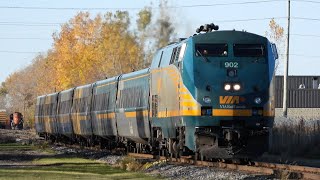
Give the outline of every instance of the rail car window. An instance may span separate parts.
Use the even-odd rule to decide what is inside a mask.
[[[224,57],[228,56],[228,45],[226,44],[196,44],[195,49],[196,47],[196,56],[200,56],[215,57]]]
[[[55,103],[51,103],[49,104],[45,104],[44,106],[45,112],[44,110],[44,115],[49,116],[56,114],[55,113],[55,108],[56,104]]]
[[[59,109],[59,114],[65,114],[70,113],[71,108],[72,100],[66,100],[68,101],[64,101],[60,102]]]
[[[143,87],[130,87],[132,88],[128,88],[121,91],[120,108],[128,108],[141,107],[146,106],[146,103],[144,103],[144,98],[147,96],[144,96],[144,91]]]
[[[74,106],[72,110],[73,112],[77,112],[81,113],[86,112],[88,104],[88,101],[89,97],[86,97],[82,98],[74,99]]]
[[[178,61],[181,48],[182,47],[175,47],[173,50],[170,62],[170,64],[174,64],[173,63]]]
[[[106,93],[104,93],[95,95],[93,105],[93,109],[96,111],[108,110],[109,109],[110,99],[110,92]]]
[[[234,56],[237,57],[264,57],[266,53],[265,50],[265,48],[263,44],[234,44],[233,50],[234,52]]]
[[[148,106],[148,92],[149,94],[148,87],[145,85],[139,85],[141,86],[137,86],[128,88],[121,90],[121,93],[119,103],[119,108],[131,108],[144,107]]]
[[[50,106],[50,115],[55,115],[56,113],[56,105],[58,104],[54,103],[51,103]]]

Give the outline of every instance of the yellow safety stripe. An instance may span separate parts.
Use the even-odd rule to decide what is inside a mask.
[[[199,110],[181,110],[180,113],[181,116],[200,116],[201,115],[201,111]]]
[[[274,116],[274,111],[263,111],[263,116],[267,116],[271,117]]]
[[[96,117],[98,119],[106,119],[115,118],[115,113],[111,112],[113,113],[109,113],[97,114]]]
[[[133,118],[134,117],[141,116],[141,114],[144,118],[144,116],[148,116],[148,111],[146,110],[142,111],[137,111],[129,112],[125,112],[125,116],[128,118]]]
[[[189,100],[194,98],[189,94],[181,94],[180,96],[182,100]]]
[[[197,107],[197,102],[196,102],[190,101],[192,102],[180,102],[181,107],[182,106],[193,107]]]
[[[212,116],[252,116],[252,110],[248,109],[241,109],[243,110],[235,109],[212,109]]]

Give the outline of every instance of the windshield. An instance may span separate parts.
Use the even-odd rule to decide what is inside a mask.
[[[234,44],[233,50],[234,52],[234,56],[237,57],[264,57],[266,53],[265,50],[265,48],[263,44]]]
[[[216,57],[226,57],[228,54],[228,45],[226,44],[196,44],[196,56]]]

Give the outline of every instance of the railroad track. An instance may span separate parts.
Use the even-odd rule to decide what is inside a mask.
[[[230,170],[235,170],[243,172],[250,173],[260,174],[274,176],[275,178],[297,179],[320,180],[320,168],[304,166],[293,165],[273,163],[264,162],[260,162],[254,161],[250,162],[250,165],[235,164],[229,163],[221,162],[199,161],[201,160],[194,161],[194,159],[190,157],[172,158],[163,156],[157,157],[153,155],[149,154],[131,153],[127,153],[127,155],[133,157],[141,159],[153,159],[166,160],[171,163],[178,164],[186,164],[199,166],[206,167],[213,167]],[[80,148],[76,145],[68,145],[64,144],[63,146],[74,148]],[[100,148],[88,148],[84,147],[86,149],[93,150],[97,150]]]
[[[268,175],[272,175],[278,178],[285,177],[289,179],[303,179],[316,180],[320,180],[320,168],[292,165],[272,163],[262,162],[251,162],[251,165],[232,164],[228,163],[220,162],[198,161],[194,161],[193,159],[187,157],[177,158],[168,158],[160,155],[160,160],[167,160],[172,163],[181,164],[188,164],[192,165],[209,167],[213,167],[231,170],[235,170],[250,173],[254,173]],[[129,156],[137,158],[156,159],[156,157],[152,155],[148,154],[128,153]]]

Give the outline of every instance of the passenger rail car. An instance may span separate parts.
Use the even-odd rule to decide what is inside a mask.
[[[59,136],[61,139],[68,138],[68,139],[72,138],[74,133],[71,118],[71,112],[73,101],[74,88],[72,88],[58,93],[58,103],[56,119],[57,123],[57,128],[59,131]]]
[[[240,31],[211,31],[218,28],[212,24],[200,27],[198,34],[169,45],[157,51],[149,68],[99,81],[91,84],[71,89],[57,93],[56,104],[58,106],[55,118],[48,119],[44,113],[49,106],[45,106],[47,97],[52,95],[41,96],[37,98],[36,120],[36,129],[39,134],[56,137],[63,136],[74,140],[111,147],[120,146],[139,151],[154,153],[161,152],[177,156],[184,155],[192,155],[210,158],[245,158],[258,156],[268,150],[268,137],[273,125],[274,113],[274,101],[273,88],[274,66],[277,55],[275,45],[269,42],[267,38],[251,33]],[[43,127],[49,122],[54,120],[58,123],[51,123],[56,132]]]

